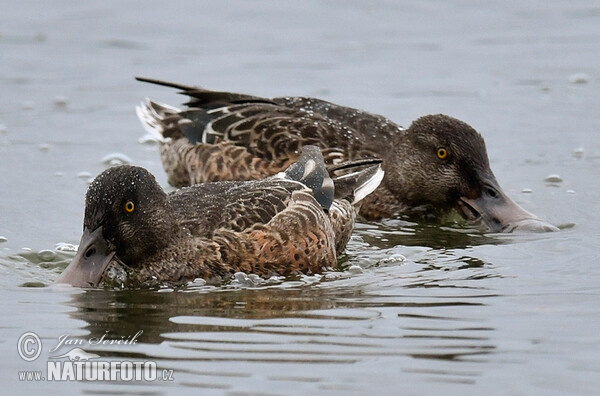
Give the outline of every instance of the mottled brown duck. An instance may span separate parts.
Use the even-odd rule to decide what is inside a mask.
[[[226,181],[200,184],[165,193],[151,174],[143,168],[127,165],[107,169],[92,182],[86,195],[83,234],[76,256],[56,282],[82,287],[106,286],[129,287],[180,285],[200,277],[215,282],[226,280],[236,272],[254,273],[263,277],[318,272],[325,268],[336,267],[337,257],[344,249],[351,235],[360,202],[379,185],[383,177],[380,164],[362,166],[360,170],[331,179],[319,149],[314,146],[305,146],[299,159],[283,172],[262,180],[248,181]]]
[[[148,100],[136,109],[144,128],[159,139],[162,162],[172,186],[182,186],[216,180],[249,180],[262,178],[279,172],[297,159],[302,145],[314,145],[321,147],[327,165],[367,158],[382,158],[385,177],[379,188],[363,202],[360,213],[367,219],[405,217],[419,221],[426,220],[440,221],[455,210],[470,222],[481,224],[488,230],[495,232],[509,232],[514,230],[553,231],[557,228],[520,207],[503,191],[491,170],[483,138],[475,129],[460,120],[441,114],[422,116],[405,129],[382,116],[316,99],[304,97],[281,97],[269,99],[236,93],[211,91],[201,88],[144,78],[136,78],[142,81],[174,88],[190,98],[183,110]]]

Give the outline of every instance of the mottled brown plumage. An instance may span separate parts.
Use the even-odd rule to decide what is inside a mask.
[[[375,189],[383,177],[380,165],[373,165],[357,172],[338,178],[344,197],[336,197],[334,180],[330,179],[318,147],[306,146],[298,160],[283,173],[263,180],[206,183],[185,188],[166,194],[149,172],[142,168],[127,165],[108,169],[93,181],[87,193],[83,237],[76,257],[58,281],[79,286],[94,286],[100,283],[133,287],[152,284],[180,284],[198,278],[222,280],[239,271],[265,276],[320,272],[323,268],[335,267],[338,254],[344,249],[351,235],[358,206],[363,197]],[[352,191],[346,187],[349,183],[353,185]]]
[[[556,229],[520,207],[502,191],[490,168],[484,141],[480,134],[464,122],[442,114],[423,116],[416,121],[406,130],[382,116],[313,98],[297,97],[262,98],[241,94],[214,91],[139,77],[138,80],[180,89],[190,99],[182,110],[148,100],[136,109],[144,127],[160,141],[161,158],[171,184],[181,186],[216,180],[248,180],[262,178],[280,171],[296,159],[301,146],[310,145],[321,147],[327,165],[367,158],[381,158],[386,175],[379,188],[362,203],[361,214],[370,220],[391,217],[411,217],[419,220],[440,218],[442,213],[455,209],[468,220],[479,220],[491,231],[510,231],[516,228],[535,230],[552,230]]]

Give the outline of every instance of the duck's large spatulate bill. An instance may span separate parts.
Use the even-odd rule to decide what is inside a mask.
[[[84,230],[77,253],[73,260],[56,281],[56,283],[65,283],[79,287],[94,287],[99,284],[106,269],[114,256],[115,253],[109,250],[108,245],[102,234],[102,227],[100,227],[91,232],[87,229]]]

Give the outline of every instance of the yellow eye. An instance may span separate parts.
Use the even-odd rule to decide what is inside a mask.
[[[445,159],[448,155],[448,153],[446,149],[444,148],[440,148],[437,150],[437,154],[438,158],[443,159]]]
[[[125,205],[125,208],[126,212],[130,213],[134,211],[134,203],[131,201],[127,201]]]

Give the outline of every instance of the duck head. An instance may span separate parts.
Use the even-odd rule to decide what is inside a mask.
[[[491,232],[510,232],[516,230],[539,231],[555,231],[557,228],[525,210],[507,196],[498,183],[490,167],[484,140],[478,132],[464,122],[445,115],[438,114],[424,116],[414,121],[408,129],[397,136],[396,144],[389,153],[393,158],[384,162],[384,169],[388,175],[386,187],[402,202],[408,202],[413,206],[428,205],[438,208],[455,209],[466,219],[472,221],[481,221]]]
[[[168,215],[166,195],[151,174],[143,168],[126,165],[108,169],[102,173],[92,182],[87,191],[83,229],[83,233],[76,256],[55,283],[65,283],[81,287],[93,287],[100,284],[109,266],[120,268],[126,267],[135,268],[137,264],[168,244],[170,236],[174,234],[174,222]]]

